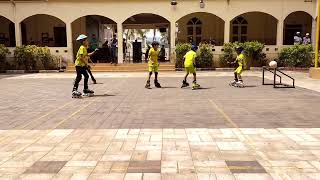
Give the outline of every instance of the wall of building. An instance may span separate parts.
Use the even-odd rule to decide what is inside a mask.
[[[224,41],[224,21],[220,18],[212,14],[206,13],[193,13],[188,15],[187,15],[177,21],[179,27],[179,31],[177,35],[177,40],[183,42],[187,42],[187,23],[193,18],[198,18],[202,23],[202,40],[207,40],[205,41],[211,40],[215,40],[217,45],[223,45]]]
[[[79,18],[73,22],[72,22],[71,26],[72,30],[72,51],[73,58],[76,53],[77,53],[78,49],[80,46],[80,44],[76,41],[77,37],[81,34],[86,34],[87,30],[87,26],[86,17],[81,17]]]
[[[10,45],[15,43],[15,38],[10,38],[10,28],[10,24],[13,23],[9,20],[5,18],[0,16],[0,25],[1,23],[0,29],[0,33],[4,35],[5,41],[5,46],[9,47],[12,46]],[[15,33],[13,32],[11,32],[11,33]],[[14,42],[11,42],[12,41]]]
[[[49,34],[49,38],[51,39],[48,44],[43,44],[51,47],[55,46],[54,33],[54,27],[64,27],[66,26],[64,22],[57,18],[51,16],[45,15],[36,15],[31,17],[30,17],[22,21],[22,23],[24,23],[26,27],[26,36],[27,44],[33,42],[37,45],[43,45],[42,42],[42,33],[47,33]]]
[[[264,43],[268,45],[276,45],[277,33],[277,19],[276,19],[272,16],[264,13],[256,12],[249,12],[251,13],[246,13],[240,16],[247,20],[248,24],[248,32],[247,38],[248,36],[248,41],[258,41]],[[230,39],[232,39],[232,21],[229,23],[231,24]]]
[[[175,37],[175,22],[187,15],[196,12],[207,12],[215,15],[226,21],[224,36],[224,41],[229,41],[230,37],[229,28],[229,22],[236,17],[247,12],[261,12],[269,14],[276,18],[279,22],[277,26],[281,28],[277,30],[277,45],[281,46],[283,36],[281,32],[283,31],[283,20],[291,13],[297,11],[303,11],[309,13],[315,20],[316,14],[316,1],[308,2],[301,0],[270,0],[266,1],[256,0],[231,0],[229,4],[227,0],[205,0],[205,8],[200,8],[199,0],[190,0],[178,1],[178,5],[174,7],[170,5],[170,1],[166,0],[155,0],[151,1],[141,0],[123,0],[119,1],[109,0],[80,0],[76,1],[68,0],[51,0],[40,2],[16,2],[14,6],[12,2],[0,3],[0,15],[5,17],[16,23],[16,36],[17,46],[21,41],[21,32],[19,23],[26,18],[36,14],[48,14],[56,17],[60,19],[66,24],[67,32],[68,45],[65,49],[68,53],[68,57],[72,60],[72,51],[73,47],[72,42],[73,39],[71,27],[71,23],[80,17],[87,15],[98,15],[105,16],[115,21],[118,25],[118,29],[122,29],[122,24],[127,18],[140,13],[151,13],[159,15],[171,22],[170,33],[171,37]],[[171,38],[171,47],[174,51],[175,46],[174,38]],[[122,45],[122,40],[119,40],[119,45]],[[265,37],[269,37],[269,34],[264,34]],[[123,58],[120,52],[119,59]],[[220,32],[218,37],[222,36]],[[254,34],[254,37],[259,36]],[[219,27],[219,32],[221,28]]]

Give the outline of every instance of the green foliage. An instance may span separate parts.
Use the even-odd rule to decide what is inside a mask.
[[[208,44],[200,44],[199,48],[197,52],[196,65],[197,68],[213,68],[213,58],[212,45]]]
[[[4,68],[6,64],[6,57],[9,53],[10,55],[9,49],[2,44],[0,44],[0,70],[4,69]]]
[[[233,43],[228,42],[223,45],[223,49],[224,49],[222,56],[221,54],[219,58],[220,64],[221,66],[225,67],[229,66],[228,62],[231,62],[235,60],[234,54],[235,52],[234,53],[234,48],[235,48]]]
[[[200,44],[199,48],[197,52],[196,65],[199,68],[212,68],[213,66],[213,58],[212,45],[206,44]],[[191,50],[192,45],[188,43],[178,43],[176,47],[176,68],[183,68],[184,66],[184,56],[187,52]]]
[[[312,45],[303,45],[295,44],[295,45],[288,47],[286,47],[281,50],[279,55],[278,66],[300,67],[308,67],[312,66],[313,62],[313,54],[312,56],[313,49]]]
[[[256,41],[251,41],[253,42],[247,42],[243,43],[244,51],[245,55],[250,58],[249,59],[248,65],[251,66],[262,66],[266,65],[266,54],[262,52],[265,47],[265,45],[261,43]]]
[[[50,49],[46,47],[38,47],[37,49],[37,53],[36,55],[37,59],[41,61],[44,68],[45,69],[56,69],[57,67],[57,62],[56,58],[52,55],[51,56]]]
[[[176,46],[176,68],[183,68],[184,64],[184,56],[187,52],[191,50],[191,44],[187,43],[178,43]]]
[[[36,68],[36,52],[37,46],[33,45],[26,45],[28,46],[24,46],[16,47],[16,51],[15,49],[14,54],[16,60],[16,64],[18,67],[16,68],[20,69],[22,67],[24,67],[25,70],[35,70]]]
[[[266,54],[262,52],[265,46],[265,45],[259,42],[255,41],[250,41],[252,42],[238,43],[240,42],[229,43],[225,43],[223,48],[224,50],[223,54],[221,55],[219,59],[222,66],[227,66],[229,61],[230,62],[231,62],[235,60],[236,56],[235,51],[235,47],[239,46],[244,48],[244,54],[245,54],[248,68],[251,66],[262,66],[266,64]]]
[[[55,59],[53,55],[51,55],[49,48],[45,47],[38,47],[34,45],[26,45],[28,46],[24,46],[16,47],[14,54],[16,62],[16,65],[18,69],[24,68],[26,70],[31,70],[50,69],[56,69],[56,63]]]

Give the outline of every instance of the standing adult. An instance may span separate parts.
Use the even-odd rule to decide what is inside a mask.
[[[98,41],[95,34],[94,35],[93,33],[91,38],[89,47],[90,51],[93,51],[97,49],[98,47]]]
[[[298,31],[294,37],[294,44],[302,44],[303,40],[301,36],[301,33],[299,32]]]
[[[127,46],[126,40],[127,39],[123,38],[123,56],[124,60],[126,60]]]
[[[149,44],[147,44],[147,48],[145,54],[145,62],[148,62],[149,54],[149,52],[151,48]]]
[[[308,45],[311,44],[311,40],[309,32],[308,34],[307,32],[304,38],[303,36],[303,43],[304,45]]]
[[[165,60],[165,47],[163,44],[160,50],[159,57],[160,62],[164,62]]]
[[[114,36],[113,34],[113,39],[111,41],[111,53],[112,59],[111,64],[113,63],[117,64],[117,55],[118,41],[115,34]]]

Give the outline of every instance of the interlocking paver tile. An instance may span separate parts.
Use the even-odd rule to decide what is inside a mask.
[[[160,173],[161,171],[161,161],[130,161],[128,169],[128,173]]]
[[[159,160],[160,162],[161,158],[161,151],[148,151],[147,156],[147,160]]]
[[[161,161],[161,172],[164,173],[176,173],[178,172],[177,161]]]
[[[162,174],[162,180],[197,180],[197,175],[195,174]]]
[[[141,173],[128,173],[127,175],[126,173],[124,180],[142,180],[143,176],[143,174]]]
[[[265,169],[258,163],[260,162],[254,161],[226,161],[228,167],[232,173],[266,173]]]
[[[53,180],[70,180],[73,175],[72,173],[68,174],[57,173],[59,174],[55,174],[52,179]]]
[[[38,174],[40,173],[37,173],[33,174],[23,174],[19,176],[19,179],[24,180],[51,180],[54,175],[55,174],[48,174],[42,173]]]
[[[143,180],[161,180],[161,174],[159,173],[143,173]]]
[[[29,174],[43,173],[44,174],[54,173],[58,173],[63,167],[66,163],[66,161],[36,161],[31,167],[27,169],[24,173]]]
[[[256,179],[263,180],[273,180],[273,178],[268,174],[259,174],[252,173],[248,174],[234,174],[236,180],[258,180]]]
[[[129,166],[129,162],[128,161],[124,161],[120,162],[122,161],[117,162],[119,161],[113,163],[111,168],[110,173],[126,173]]]
[[[125,175],[124,173],[111,173],[109,174],[91,174],[88,179],[91,180],[107,180],[105,179],[111,180],[115,180],[124,179]]]
[[[120,151],[118,152],[107,152],[102,156],[101,160],[104,161],[130,161],[131,158],[133,153],[132,151]]]
[[[68,161],[65,165],[65,167],[95,167],[97,163],[97,161]]]
[[[320,138],[319,112],[307,107],[316,107],[320,105],[319,92],[300,88],[275,90],[269,87],[260,85],[261,79],[256,72],[246,72],[255,76],[245,76],[245,82],[256,86],[251,88],[237,89],[225,85],[231,78],[232,73],[208,72],[199,72],[199,82],[205,87],[212,87],[198,91],[189,91],[189,89],[169,88],[146,90],[140,86],[145,82],[144,74],[137,74],[132,77],[122,78],[112,74],[113,78],[106,78],[105,73],[97,74],[102,84],[90,86],[96,91],[97,97],[78,100],[69,99],[70,91],[71,74],[63,74],[45,75],[25,75],[18,77],[0,78],[0,83],[8,84],[0,92],[6,93],[6,97],[1,95],[0,100],[8,106],[0,107],[0,178],[18,178],[18,176],[28,178],[78,179],[134,179],[228,179],[261,179],[290,177],[294,179],[319,179]],[[225,161],[257,161],[267,173],[237,173],[233,176]],[[66,163],[51,176],[40,172],[23,174],[29,170],[39,161],[62,161]],[[161,81],[164,86],[176,87],[183,74],[177,73],[161,74]],[[25,92],[24,98],[18,98],[16,84],[21,82],[25,84],[19,88]],[[40,118],[45,114],[66,104],[63,109]],[[107,92],[115,96],[98,96]],[[239,128],[227,121],[229,117]],[[214,102],[221,110],[220,112],[210,101]],[[81,111],[77,111],[90,103],[90,105]],[[36,92],[31,90],[36,88],[41,90]],[[147,164],[155,161],[157,165]],[[48,95],[56,97],[47,99]],[[38,172],[45,167],[39,167]],[[217,74],[223,74],[219,78]]]
[[[217,180],[216,175],[213,173],[197,173],[197,176],[198,180]]]
[[[93,171],[95,167],[93,166],[70,166],[66,167],[66,166],[62,168],[59,172],[59,173],[66,174],[75,174],[79,173],[80,174],[84,173],[85,174],[89,174]]]
[[[247,150],[247,146],[246,148],[245,145],[241,142],[216,142],[217,145],[220,150],[230,150],[230,151],[235,150],[244,151],[242,150]]]
[[[94,174],[103,174],[110,173],[111,168],[113,164],[113,162],[107,161],[99,161],[96,166],[94,170],[93,171]]]

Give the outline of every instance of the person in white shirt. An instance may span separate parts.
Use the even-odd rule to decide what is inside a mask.
[[[303,42],[301,35],[300,31],[299,33],[298,31],[294,37],[294,44],[302,44],[302,40]]]
[[[311,44],[311,40],[310,35],[309,33],[306,33],[306,35],[303,39],[303,44],[306,45]]]

